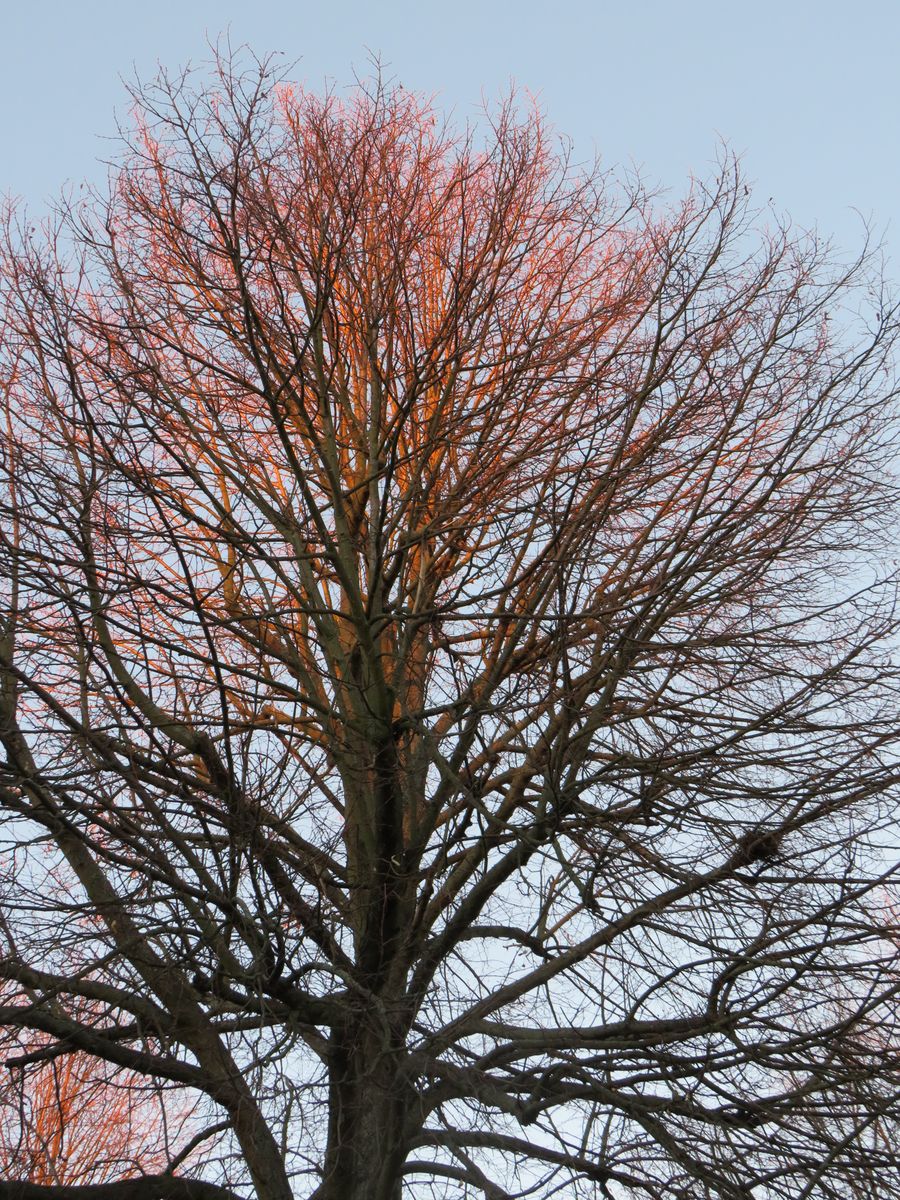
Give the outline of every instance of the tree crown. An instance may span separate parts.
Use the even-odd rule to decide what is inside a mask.
[[[900,1191],[886,1132],[896,1115],[896,1064],[873,1047],[891,1035],[896,982],[881,896],[896,779],[894,577],[885,554],[897,515],[892,477],[895,310],[873,281],[869,259],[838,269],[817,239],[758,228],[735,164],[664,212],[639,189],[569,163],[536,113],[503,104],[480,131],[454,132],[422,98],[380,82],[321,97],[222,62],[214,88],[164,78],[142,93],[134,132],[105,199],[70,208],[41,237],[8,229],[2,290],[2,364],[7,415],[0,552],[6,591],[0,666],[1,795],[10,849],[2,974],[21,993],[0,1011],[3,1023],[194,1098],[205,1160],[175,1151],[168,1169],[103,1196],[331,1198],[474,1195],[708,1197],[867,1195],[876,1163],[883,1195]],[[45,888],[46,856],[62,888]],[[0,1182],[0,1198],[33,1194]]]

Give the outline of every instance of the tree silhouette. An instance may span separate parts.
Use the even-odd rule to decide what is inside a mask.
[[[758,226],[733,163],[675,207],[566,159],[538,115],[506,103],[479,128],[454,132],[423,99],[381,82],[319,97],[225,60],[212,84],[165,76],[139,94],[134,128],[105,197],[71,205],[40,231],[10,216],[2,275],[2,366],[6,412],[2,513],[3,976],[21,997],[0,1009],[3,1027],[45,1038],[58,1065],[73,1057],[196,1098],[196,1154],[99,1185],[0,1182],[0,1200],[217,1198],[387,1200],[406,1197],[813,1198],[900,1195],[895,1134],[900,1076],[895,1047],[898,974],[872,900],[891,875],[897,773],[893,453],[895,312],[865,259],[841,270],[816,238]]]

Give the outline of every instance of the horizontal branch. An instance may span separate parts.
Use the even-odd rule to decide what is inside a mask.
[[[238,1194],[225,1187],[201,1180],[195,1180],[163,1174],[99,1184],[69,1185],[42,1185],[21,1181],[0,1181],[0,1200],[241,1200]]]
[[[544,1146],[536,1142],[493,1131],[461,1131],[444,1129],[440,1130],[425,1127],[415,1139],[415,1146],[429,1146],[454,1148],[461,1146],[499,1151],[538,1160],[577,1171],[586,1178],[599,1183],[606,1183],[612,1178],[623,1179],[617,1172],[586,1156]]]
[[[113,1037],[73,1020],[59,1016],[33,1005],[13,1006],[0,1006],[0,1026],[39,1031],[55,1037],[72,1049],[81,1050],[93,1056],[131,1070],[204,1089],[208,1086],[207,1076],[200,1068],[168,1055],[158,1055],[143,1051],[133,1050],[116,1042]]]

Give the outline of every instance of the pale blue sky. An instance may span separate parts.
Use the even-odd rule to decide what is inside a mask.
[[[900,0],[755,0],[618,0],[517,0],[462,0],[311,3],[307,0],[148,0],[45,0],[29,4],[0,0],[0,189],[38,205],[67,181],[102,178],[97,160],[109,151],[100,135],[113,133],[115,109],[126,109],[120,76],[209,56],[206,41],[230,26],[232,40],[299,60],[296,74],[312,85],[327,77],[344,84],[376,52],[405,87],[437,92],[443,104],[465,117],[478,105],[483,92],[494,97],[512,81],[538,94],[552,122],[588,157],[596,146],[608,165],[635,160],[650,179],[680,192],[690,171],[706,174],[720,136],[741,153],[758,198],[805,226],[816,224],[848,251],[860,244],[859,210],[887,235],[894,279],[900,278],[900,172],[897,131],[900,118]]]

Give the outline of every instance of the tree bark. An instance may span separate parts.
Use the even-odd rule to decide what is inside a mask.
[[[356,1021],[350,1022],[334,1032],[331,1045],[328,1142],[322,1182],[311,1200],[400,1200],[403,1165],[409,1144],[412,1095],[402,1071],[403,1050],[380,1013],[360,1012]]]

